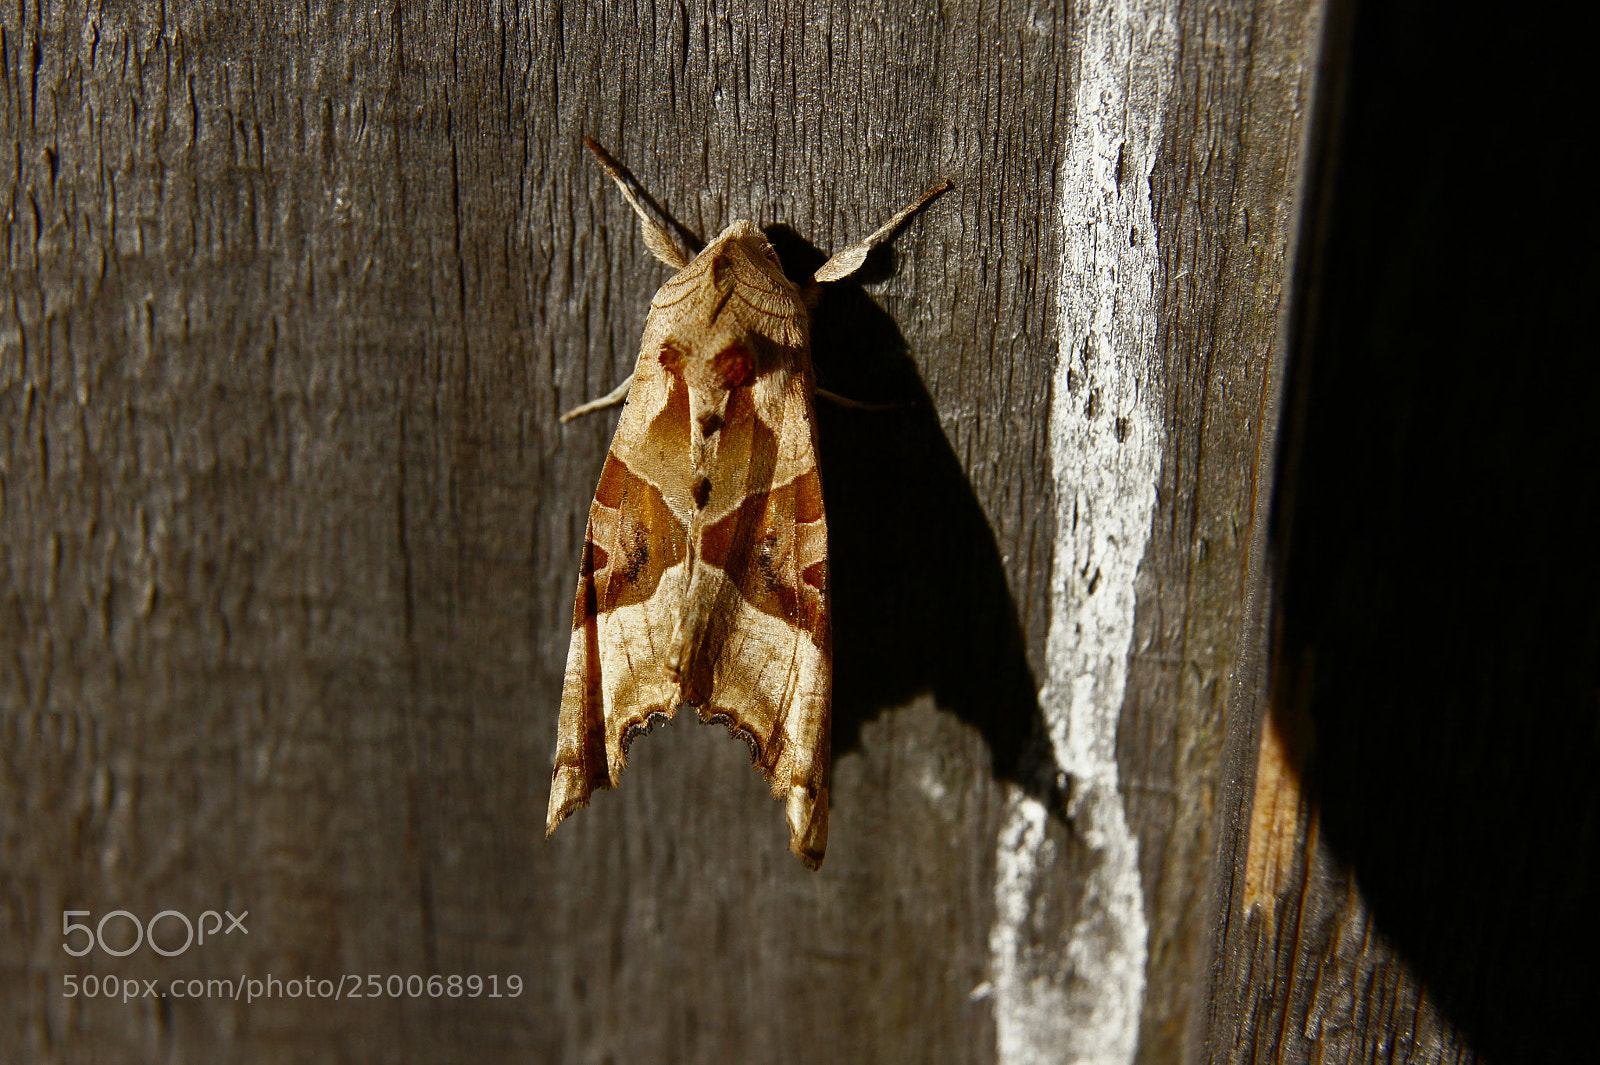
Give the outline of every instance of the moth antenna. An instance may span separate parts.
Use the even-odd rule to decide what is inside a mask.
[[[817,386],[813,393],[818,397],[829,401],[839,406],[849,409],[872,411],[884,411],[893,409],[901,404],[889,403],[879,403],[856,400]]]
[[[633,384],[634,374],[630,374],[623,382],[609,393],[597,399],[586,402],[563,413],[558,420],[564,424],[584,414],[616,405],[625,401]]]
[[[944,180],[925,191],[921,197],[900,211],[868,237],[836,254],[824,263],[814,274],[813,281],[820,283],[832,282],[846,278],[861,268],[873,248],[891,236],[906,220],[952,187],[950,180]]]
[[[643,239],[648,249],[658,260],[675,269],[680,269],[688,263],[689,257],[659,221],[646,209],[646,202],[661,215],[667,214],[641,186],[629,171],[620,164],[595,140],[585,135],[584,144],[591,151],[619,189],[640,220]],[[700,242],[685,230],[684,235],[689,236],[691,246]]]

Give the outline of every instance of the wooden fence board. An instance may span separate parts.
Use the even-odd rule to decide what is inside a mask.
[[[1272,440],[1277,333],[1323,5],[1306,0],[1216,6],[844,3],[735,10],[683,4],[15,5],[0,20],[0,162],[11,176],[0,344],[1,835],[0,988],[9,1060],[85,1060],[1026,1061],[1082,1051],[1088,1060],[1195,1061],[1204,1053],[1230,670],[1241,635],[1260,463]],[[582,527],[613,419],[555,420],[626,374],[660,269],[645,253],[628,210],[580,146],[584,133],[603,141],[672,212],[703,235],[740,216],[771,226],[785,259],[805,263],[858,238],[937,177],[957,187],[907,228],[864,287],[842,286],[817,313],[818,376],[835,392],[905,404],[887,413],[819,410],[837,617],[834,825],[827,863],[813,875],[788,856],[781,814],[737,743],[683,721],[636,744],[626,781],[542,842],[550,756]],[[1120,415],[1070,391],[1064,265],[1094,237],[1063,222],[1076,136],[1117,121],[1141,154],[1098,156],[1106,204],[1146,211],[1152,231],[1127,234],[1152,318],[1140,388],[1156,450],[1147,549],[1128,573],[1133,638],[1119,670],[1113,801],[1127,811],[1146,938],[1126,1024],[1089,1015],[1109,994],[1086,985],[1064,943],[1099,944],[1101,847],[1061,783],[1060,670],[1064,492],[1091,492],[1052,464],[1063,416],[1108,428]],[[436,974],[520,979],[516,997],[66,999],[63,977],[319,979]],[[63,954],[62,911],[249,911],[248,929],[173,957]],[[1051,813],[1024,855],[1008,832],[1022,797]],[[1022,896],[1000,890],[1021,859],[1040,859]],[[1061,1003],[1067,1043],[1029,1024]],[[1094,103],[1102,87],[1130,102],[1113,116]]]

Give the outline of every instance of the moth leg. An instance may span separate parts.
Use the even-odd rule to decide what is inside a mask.
[[[820,283],[842,280],[860,269],[872,249],[891,235],[910,217],[952,186],[950,181],[946,180],[931,187],[923,193],[921,197],[904,208],[868,237],[836,254],[824,263],[815,273],[813,280]]]
[[[893,409],[901,404],[887,403],[875,403],[855,400],[819,387],[814,389],[814,395],[846,408],[871,411],[883,411]]]
[[[634,189],[634,183],[629,180],[631,176],[593,139],[585,136],[584,142],[610,176],[640,220],[643,239],[648,249],[658,260],[675,269],[682,269],[690,259],[659,221],[650,214]]]
[[[560,422],[564,423],[584,414],[612,406],[625,401],[633,382],[634,375],[630,374],[622,383],[606,395],[578,406],[567,411],[560,416]]]

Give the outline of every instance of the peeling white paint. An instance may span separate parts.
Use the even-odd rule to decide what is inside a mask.
[[[998,842],[992,985],[999,1060],[1005,1065],[1064,1063],[1127,1065],[1136,1054],[1145,987],[1148,935],[1136,840],[1129,831],[1118,781],[1116,742],[1133,636],[1137,576],[1151,529],[1163,442],[1155,299],[1159,270],[1149,184],[1177,50],[1176,1],[1096,3],[1080,0],[1074,15],[1079,61],[1073,124],[1062,173],[1064,242],[1058,365],[1053,386],[1051,444],[1057,511],[1047,683],[1040,696],[1057,762],[1073,781],[1069,814],[1088,861],[1070,928],[1050,903],[1061,884],[1045,806],[1020,792],[1013,794]]]

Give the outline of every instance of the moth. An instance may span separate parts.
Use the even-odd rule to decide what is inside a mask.
[[[546,836],[601,787],[616,787],[633,738],[687,705],[749,743],[754,762],[786,805],[791,851],[812,869],[825,857],[829,811],[831,662],[826,521],[817,458],[814,394],[863,407],[816,388],[810,353],[810,313],[824,284],[849,277],[908,217],[951,186],[938,183],[868,237],[827,260],[803,286],[788,280],[772,244],[749,221],[735,220],[692,258],[647,208],[622,168],[592,138],[584,140],[640,219],[644,243],[653,256],[675,271],[653,297],[635,370],[613,393],[565,413],[563,420],[626,400],[592,503],[578,582],[556,743]]]

